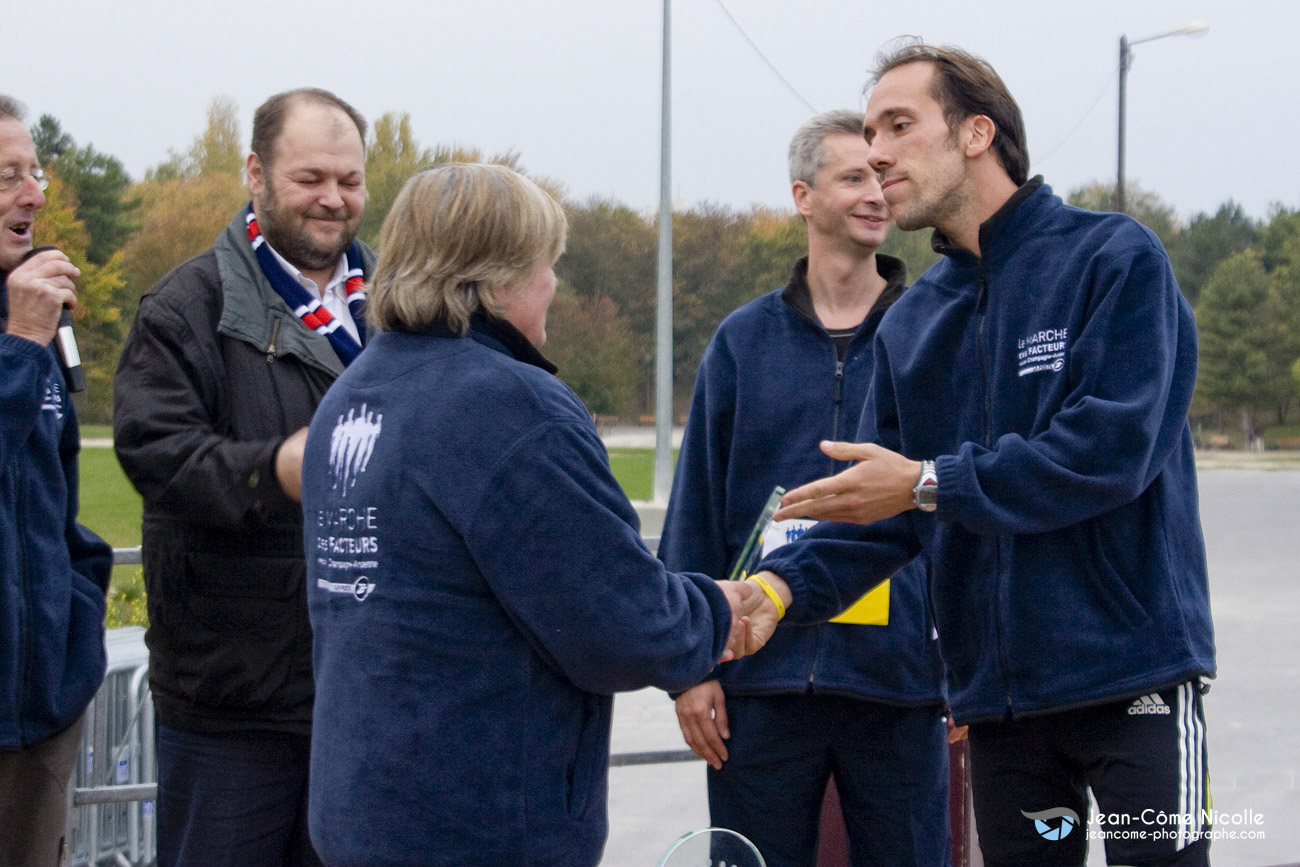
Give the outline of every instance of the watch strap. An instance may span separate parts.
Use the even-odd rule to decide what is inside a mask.
[[[913,490],[913,502],[915,507],[923,511],[932,512],[936,509],[938,480],[934,462],[930,460],[923,460],[918,478]]]

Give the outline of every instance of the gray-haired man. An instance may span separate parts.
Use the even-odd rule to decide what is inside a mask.
[[[948,777],[941,667],[924,600],[925,574],[921,564],[903,570],[883,588],[864,597],[836,623],[780,629],[762,653],[721,666],[716,677],[677,697],[677,714],[687,744],[707,762],[711,821],[749,836],[773,867],[816,864],[819,818],[829,778],[837,784],[853,865],[943,865],[947,850]],[[808,226],[808,256],[796,262],[787,285],[746,304],[723,321],[702,360],[658,553],[670,569],[728,575],[773,486],[795,487],[843,468],[820,454],[817,444],[855,431],[871,374],[873,336],[884,313],[904,292],[907,272],[902,261],[877,253],[893,224],[878,181],[868,165],[860,113],[837,111],[814,116],[795,133],[788,152],[794,204]],[[813,522],[785,521],[765,533],[765,551],[797,537]],[[772,792],[780,792],[781,809],[771,810]]]
[[[45,204],[46,181],[18,101],[0,94],[0,865],[56,865],[67,851],[64,836],[69,785],[79,742],[82,715],[102,681],[106,664],[103,638],[104,602],[111,566],[111,552],[105,543],[76,522],[79,430],[69,390],[51,346],[62,310],[75,302],[74,278],[80,274],[63,253],[48,249],[31,256],[34,216]]]

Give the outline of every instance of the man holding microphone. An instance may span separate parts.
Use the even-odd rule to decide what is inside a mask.
[[[49,345],[56,335],[62,311],[74,304],[77,269],[58,249],[43,250],[31,255],[33,218],[46,201],[43,191],[47,183],[17,100],[0,94],[0,830],[0,864],[54,865],[63,863],[68,847],[64,837],[69,783],[80,739],[82,714],[104,678],[103,625],[112,554],[107,544],[76,522],[79,432],[68,385]]]

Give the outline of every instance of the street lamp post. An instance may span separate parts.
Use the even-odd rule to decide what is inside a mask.
[[[672,212],[670,188],[671,184],[671,51],[670,0],[663,0],[661,102],[660,204],[659,215],[656,322],[655,399],[656,428],[652,499],[655,504],[666,504],[672,486],[672,404],[673,390],[672,361],[673,326],[672,309]]]
[[[1126,211],[1126,178],[1125,174],[1126,148],[1127,75],[1132,62],[1131,46],[1172,36],[1203,35],[1210,28],[1201,21],[1194,21],[1179,28],[1152,36],[1130,41],[1125,34],[1120,37],[1119,49],[1120,59],[1119,73],[1117,174],[1116,197],[1116,210],[1122,213]]]

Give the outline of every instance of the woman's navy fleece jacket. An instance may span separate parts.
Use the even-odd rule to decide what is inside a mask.
[[[606,797],[613,692],[652,686],[681,690],[703,680],[723,652],[731,619],[725,597],[709,577],[668,573],[642,544],[636,513],[609,470],[607,455],[587,410],[518,332],[502,323],[478,320],[467,338],[443,333],[380,333],[331,388],[313,419],[304,463],[303,498],[316,683],[309,810],[312,841],[328,865],[596,865],[607,834]]]

